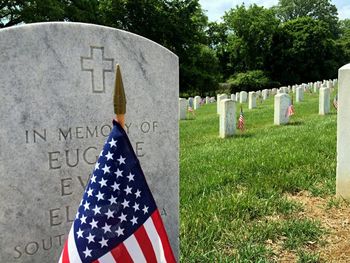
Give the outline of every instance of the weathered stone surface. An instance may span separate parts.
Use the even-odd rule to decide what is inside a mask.
[[[227,95],[225,94],[219,94],[217,97],[217,113],[220,114],[221,114],[221,108],[222,110],[221,105],[221,101],[225,99],[227,99]]]
[[[300,102],[303,101],[304,92],[304,88],[302,86],[298,86],[296,89],[296,102]]]
[[[289,116],[287,115],[287,111],[290,104],[290,97],[288,94],[283,93],[275,95],[274,100],[274,123],[275,125],[279,125],[288,123],[289,119]]]
[[[257,108],[256,107],[256,96],[257,98],[256,92],[249,92],[249,96],[248,105],[249,109]]]
[[[247,100],[247,92],[245,91],[241,91],[240,94],[239,98],[240,96],[240,103],[245,103]]]
[[[219,135],[221,138],[225,138],[231,136],[235,134],[236,125],[235,106],[235,101],[233,101],[229,99],[225,99],[221,100],[221,110],[219,124]]]
[[[182,120],[186,119],[187,107],[188,103],[186,99],[184,98],[179,98],[179,119]]]
[[[163,218],[174,252],[178,255],[179,208],[178,187],[178,58],[166,49],[151,41],[137,35],[106,27],[77,23],[39,23],[0,30],[0,90],[1,94],[0,113],[0,244],[0,262],[23,263],[35,262],[46,263],[57,262],[65,239],[69,231],[89,176],[93,170],[95,162],[112,126],[113,112],[113,97],[115,64],[120,63],[127,101],[126,128]]]
[[[319,91],[319,115],[325,115],[329,113],[330,111],[330,90],[331,89],[322,87]]]
[[[201,97],[199,96],[195,96],[194,99],[194,110],[195,110],[199,109],[201,100]]]
[[[336,192],[337,196],[350,200],[350,163],[349,159],[350,153],[350,110],[350,68],[350,64],[347,64],[339,69],[338,78],[338,102],[337,125],[337,163],[336,186]]]

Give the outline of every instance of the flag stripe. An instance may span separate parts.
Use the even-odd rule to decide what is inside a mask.
[[[68,243],[66,240],[62,253],[59,263],[70,263],[68,253]]]
[[[121,263],[132,263],[134,262],[131,257],[124,244],[122,243],[115,248],[111,250],[111,253],[116,262]]]
[[[92,263],[116,263],[116,262],[113,256],[110,252],[108,252],[97,260]]]
[[[134,235],[131,235],[129,238],[124,241],[125,246],[131,257],[134,262],[141,263],[145,263],[147,262],[139,245]]]
[[[167,263],[176,263],[176,261],[171,249],[171,248],[165,229],[160,215],[158,209],[154,211],[151,217],[159,236],[163,247],[166,260]]]
[[[80,263],[82,262],[77,249],[74,236],[74,223],[73,226],[72,226],[68,236],[68,249],[69,261],[72,262],[76,263]]]
[[[148,235],[154,249],[157,260],[157,262],[166,262],[166,261],[162,244],[159,236],[151,218],[149,218],[144,224],[145,229]]]
[[[134,234],[135,237],[145,257],[147,262],[157,262],[156,255],[155,255],[153,247],[149,237],[143,225],[139,227],[139,228]]]

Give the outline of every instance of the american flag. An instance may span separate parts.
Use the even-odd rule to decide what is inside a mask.
[[[86,263],[143,262],[166,262],[171,263],[176,262],[158,209],[146,181],[139,162],[133,150],[129,140],[123,128],[117,122],[113,120],[113,128],[98,159],[91,177],[85,191],[74,221],[63,249],[59,263]]]
[[[238,120],[238,129],[240,129],[243,133],[244,129],[244,118],[242,106],[241,106],[239,119]]]
[[[336,110],[338,110],[338,95],[336,95],[333,100],[333,105]]]
[[[295,111],[293,103],[293,98],[292,96],[291,102],[287,109],[286,116],[289,117],[295,114]]]

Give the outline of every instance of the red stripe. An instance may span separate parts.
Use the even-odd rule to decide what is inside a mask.
[[[91,263],[100,263],[98,262],[100,261],[96,260]]]
[[[67,239],[64,246],[62,257],[62,263],[70,263],[68,252],[68,239]]]
[[[113,249],[111,251],[112,256],[113,256],[117,263],[121,262],[122,263],[132,263],[134,262],[131,257],[124,244],[122,243]]]
[[[143,225],[141,225],[141,226],[134,234],[135,237],[145,257],[147,262],[157,262],[156,256],[151,242],[145,229]]]
[[[152,216],[151,217],[153,221],[153,223],[161,240],[164,251],[165,256],[167,263],[176,263],[176,261],[169,242],[167,234],[165,229],[160,215],[158,209],[152,214]]]

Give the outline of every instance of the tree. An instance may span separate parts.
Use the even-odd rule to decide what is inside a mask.
[[[336,6],[332,4],[330,0],[279,0],[277,7],[275,7],[276,12],[278,17],[284,22],[298,18],[303,17],[309,17],[326,22],[335,38],[339,33],[338,14]]]
[[[343,54],[341,49],[332,38],[332,33],[326,23],[322,21],[313,19],[309,17],[301,17],[281,24],[273,38],[273,42],[269,64],[269,70],[273,79],[285,84],[305,82],[336,77],[339,62]]]
[[[342,64],[345,64],[350,62],[350,19],[346,19],[341,21],[340,22],[340,37],[337,41],[337,42],[341,47],[344,53],[344,58],[342,62]]]
[[[254,4],[247,8],[244,5],[238,6],[225,14],[224,21],[228,29],[228,51],[230,55],[230,61],[231,75],[235,72],[244,72],[249,70],[266,69],[266,60],[271,48],[272,38],[279,24],[277,19],[273,10],[260,7]]]

